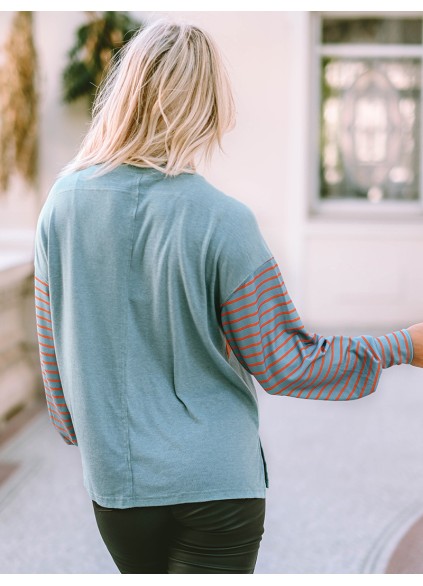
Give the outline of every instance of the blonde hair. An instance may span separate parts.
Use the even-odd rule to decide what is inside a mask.
[[[227,72],[218,48],[209,34],[195,25],[161,19],[139,30],[131,40],[116,54],[105,80],[97,91],[93,107],[93,117],[88,131],[76,156],[61,172],[59,176],[100,163],[100,171],[95,175],[101,175],[122,164],[129,164],[141,167],[152,167],[161,171],[166,175],[176,175],[183,172],[195,173],[195,158],[199,152],[209,162],[216,143],[223,152],[221,140],[224,133],[233,128],[235,121],[235,106]]]

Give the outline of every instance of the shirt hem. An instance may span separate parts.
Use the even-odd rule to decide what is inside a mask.
[[[89,497],[103,507],[118,508],[129,508],[141,506],[153,506],[177,504],[215,500],[253,498],[266,498],[266,487],[252,489],[244,489],[222,490],[220,489],[207,491],[183,492],[160,496],[146,497],[113,497],[101,496],[86,488]]]

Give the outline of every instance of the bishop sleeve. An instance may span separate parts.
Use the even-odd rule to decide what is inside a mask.
[[[249,275],[221,305],[221,323],[227,342],[227,352],[232,351],[243,367],[252,375],[269,394],[308,399],[335,400],[352,400],[364,397],[375,391],[383,369],[400,364],[410,364],[413,358],[413,348],[411,336],[405,328],[376,337],[369,335],[350,337],[342,335],[323,336],[306,330],[289,295],[277,263],[272,256]]]
[[[35,274],[34,279],[35,309],[40,361],[46,399],[49,416],[52,423],[60,435],[67,444],[78,445],[70,413],[65,400],[56,357],[55,346],[51,317],[49,287],[48,282]]]

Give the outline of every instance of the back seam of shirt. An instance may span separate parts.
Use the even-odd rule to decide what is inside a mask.
[[[129,302],[129,285],[131,270],[131,266],[133,254],[136,219],[140,198],[140,187],[142,176],[140,176],[137,181],[136,187],[137,197],[136,203],[134,207],[132,219],[132,232],[130,238],[129,258],[127,262],[126,273],[126,286],[125,290],[126,300],[126,306],[124,314],[125,318],[124,330],[125,332],[125,346],[123,360],[123,368],[122,393],[124,393],[125,410],[126,418],[127,449],[128,467],[130,472],[131,482],[131,498],[134,498],[134,481],[132,464],[130,440],[129,425],[128,402],[127,377],[128,336],[128,324]]]

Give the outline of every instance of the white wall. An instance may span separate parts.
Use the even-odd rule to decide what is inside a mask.
[[[45,198],[58,172],[74,155],[81,141],[89,122],[89,111],[87,102],[83,100],[70,105],[63,102],[62,95],[61,74],[67,61],[67,52],[74,45],[75,30],[86,21],[86,15],[81,11],[69,12],[45,12],[36,12],[36,28],[35,33],[40,65],[40,89],[42,97],[40,104],[41,127],[40,140],[41,161],[40,186],[41,200]]]
[[[46,12],[34,12],[34,37],[38,60],[39,124],[39,163],[40,171],[36,188],[29,186],[18,176],[12,176],[9,191],[0,194],[0,270],[13,253],[13,249],[17,247],[21,250],[32,246],[32,237],[41,204],[44,200],[58,170],[71,157],[77,146],[82,135],[87,121],[85,105],[81,103],[75,106],[65,106],[60,99],[60,74],[66,59],[66,53],[73,41],[74,28],[84,21],[84,14],[80,12]],[[0,38],[3,44],[9,33],[13,12],[0,12]],[[5,54],[0,49],[0,67]]]
[[[249,205],[256,214],[263,233],[279,264],[289,291],[305,324],[314,331],[333,333],[338,330],[345,332],[362,329],[383,333],[395,327],[405,327],[414,321],[423,320],[420,290],[423,278],[418,269],[423,250],[421,225],[408,226],[398,221],[390,225],[370,222],[308,220],[306,213],[309,187],[309,154],[310,61],[309,57],[310,27],[309,12],[135,12],[139,18],[155,18],[166,14],[198,23],[211,32],[224,54],[233,84],[238,112],[237,127],[224,138],[225,154],[216,154],[211,167],[199,170],[219,188]],[[60,76],[76,27],[86,18],[83,12],[38,12],[36,16],[36,41],[39,54],[41,75],[41,145],[40,202],[45,198],[57,172],[73,156],[89,122],[86,104],[64,105],[60,100]],[[26,226],[33,223],[37,214],[30,211],[36,198],[24,202],[23,198],[8,212],[0,201],[0,229],[13,222]],[[0,33],[7,28],[7,13],[0,13]]]

